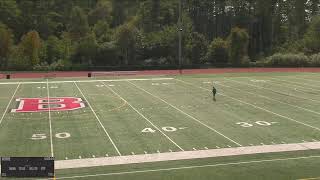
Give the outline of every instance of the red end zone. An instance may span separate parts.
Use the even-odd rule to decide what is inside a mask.
[[[213,69],[189,69],[181,70],[182,75],[183,74],[210,74],[233,73],[257,73],[262,72],[260,73],[267,72],[311,72],[318,73],[320,72],[320,68],[215,68]],[[88,75],[91,71],[68,71],[66,72],[61,72],[39,73],[32,73],[34,72],[26,73],[13,73],[11,74],[11,78],[44,78],[49,76],[60,77],[87,77]],[[130,75],[132,76],[143,75],[176,75],[180,74],[180,70],[146,70],[144,71],[136,71],[135,75]],[[5,78],[5,74],[0,74],[0,78]]]

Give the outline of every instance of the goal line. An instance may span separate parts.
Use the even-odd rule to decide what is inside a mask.
[[[175,78],[138,78],[136,79],[120,79],[102,80],[84,80],[66,81],[50,81],[48,82],[49,84],[62,83],[75,83],[73,82],[82,83],[99,82],[115,82],[132,81],[155,81],[168,80],[172,80]],[[27,81],[25,82],[0,82],[0,85],[8,85],[25,84],[46,84],[47,82],[48,81],[36,81],[30,82],[32,81]]]

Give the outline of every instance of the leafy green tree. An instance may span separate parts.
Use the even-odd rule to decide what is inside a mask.
[[[80,7],[77,6],[72,9],[69,25],[68,30],[70,34],[72,39],[77,41],[78,40],[82,37],[84,37],[89,33],[90,29],[88,24],[88,20],[87,16],[84,12]]]
[[[46,51],[46,61],[49,65],[50,64],[57,61],[61,59],[63,59],[63,55],[64,51],[62,42],[61,41],[61,40],[54,36],[50,36],[46,42],[45,41]]]
[[[0,22],[2,22],[15,31],[17,30],[21,12],[17,5],[16,0],[2,0],[0,3]]]
[[[228,63],[229,56],[228,53],[228,42],[220,38],[215,38],[211,43],[208,49],[208,51],[206,57],[206,58],[208,62],[221,64],[224,63]]]
[[[304,36],[304,40],[303,38],[305,48],[305,52],[309,54],[315,54],[320,52],[320,16],[315,16],[317,17],[314,17],[308,29],[307,30],[306,34]]]
[[[206,51],[207,53],[208,44],[207,40],[204,35],[201,34],[196,32],[193,32],[187,42],[185,51],[187,59],[189,59],[190,64],[200,64],[201,61],[202,63],[204,56],[205,58]]]
[[[135,25],[129,22],[125,24],[118,27],[115,33],[115,40],[118,47],[122,55],[120,60],[122,65],[123,64],[127,65],[130,64],[134,64],[134,63],[136,59],[136,53],[137,49],[141,46],[141,43],[142,35]]]
[[[10,29],[9,29],[4,25],[0,23],[0,67],[7,67],[8,59],[13,47],[13,35]]]
[[[112,33],[113,33],[111,29],[110,28],[109,24],[105,21],[99,21],[94,25],[93,29],[93,33],[94,32],[97,39],[99,43],[106,42],[110,41],[112,37]]]
[[[26,57],[27,63],[29,65],[32,67],[40,62],[39,56],[41,45],[41,40],[39,35],[37,31],[31,31],[24,35],[19,45],[20,56],[21,55],[25,57]]]
[[[98,44],[95,37],[94,33],[90,33],[79,41],[78,46],[77,46],[74,58],[74,62],[76,62],[82,64],[90,65],[94,64],[95,59],[98,49]]]
[[[98,2],[95,8],[90,11],[88,17],[89,25],[92,26],[100,21],[105,22],[109,24],[111,22],[112,18],[111,14],[112,10],[112,5],[110,1],[102,1]]]
[[[236,27],[231,30],[231,33],[228,38],[229,44],[229,50],[230,62],[233,64],[237,65],[241,64],[242,60],[248,56],[248,52],[249,36],[246,30]]]

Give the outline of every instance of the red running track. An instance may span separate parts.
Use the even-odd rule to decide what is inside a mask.
[[[181,70],[182,74],[211,74],[234,73],[249,73],[270,72],[309,72],[318,73],[320,72],[320,68],[222,68],[216,69],[195,69]],[[25,72],[19,72],[11,73],[11,78],[44,78],[49,76],[60,77],[87,77],[89,72],[91,71],[67,71],[65,72],[53,72],[47,73]],[[180,74],[179,70],[147,70],[143,71],[136,71],[135,75],[175,75]],[[5,77],[6,74],[0,73],[0,79]],[[110,76],[114,76],[111,73]]]

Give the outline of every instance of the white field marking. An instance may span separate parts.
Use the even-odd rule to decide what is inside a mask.
[[[273,145],[277,143],[274,142],[271,142]]]
[[[317,130],[320,131],[320,128],[316,127],[313,126],[299,121],[291,118],[274,112],[261,107],[255,105],[238,99],[221,93],[217,93],[225,97],[227,97],[236,101],[240,102],[244,104],[246,104],[255,108],[269,113],[283,118],[303,125]],[[212,92],[211,91],[211,90],[201,87],[194,86],[193,84],[180,80],[177,79],[177,80],[190,85],[204,90]]]
[[[318,177],[309,178],[297,179],[298,180],[320,180],[320,176]]]
[[[206,150],[210,149],[208,147],[204,147],[205,151]]]
[[[65,157],[66,160],[68,160],[68,157]]]
[[[255,146],[253,144],[249,144],[251,146]]]
[[[315,91],[320,91],[319,89],[315,89],[310,87],[304,87],[300,85],[306,85],[304,84],[296,83],[291,81],[280,79],[278,79],[270,77],[268,78],[272,79],[285,82],[290,83],[291,83],[291,86],[298,87],[304,89],[309,89]],[[272,85],[282,86],[284,86],[279,84],[274,84]],[[298,85],[293,85],[295,84],[300,84]],[[291,87],[287,86],[285,86],[289,88]],[[296,87],[295,89],[297,89]]]
[[[80,83],[84,83],[101,82],[114,82],[131,81],[155,81],[168,80],[172,80],[175,78],[142,78],[140,79],[122,79],[104,80],[88,80],[70,81],[50,81],[49,84],[54,83],[52,84],[67,83],[75,83],[73,82]],[[12,85],[19,84],[44,84],[47,82],[43,81],[33,81],[25,82],[19,81],[21,82],[9,82],[1,83],[0,81],[0,85],[7,85],[14,84]]]
[[[106,154],[104,155],[107,157],[110,155]]]
[[[276,90],[270,89],[272,88],[267,88],[260,86],[258,86],[250,84],[237,81],[229,78],[224,78],[227,80],[239,83],[239,84],[243,84],[247,85],[261,89],[265,89],[270,91],[284,95],[293,97],[303,99],[312,101],[317,102],[319,103],[320,101],[319,100],[315,100],[313,99],[307,98],[300,96],[298,96],[290,94],[284,93]]]
[[[320,91],[319,89],[309,88],[311,87],[304,87],[307,86],[313,86],[308,84],[303,83],[295,82],[287,80],[282,79],[278,79],[270,77],[269,78],[281,81],[286,82],[293,84],[299,84],[294,86],[302,87],[306,89],[312,89],[310,90]],[[318,85],[317,87],[319,87]]]
[[[287,143],[283,141],[280,143],[285,144]]]
[[[95,158],[95,155],[92,155],[93,158]]]
[[[145,150],[144,153],[144,154],[148,154]]]
[[[194,148],[192,149],[195,151],[198,149]]]
[[[216,148],[220,149],[219,145],[218,147],[217,145]]]
[[[245,155],[260,154],[276,153],[285,152],[294,152],[310,150],[320,150],[320,142],[309,142],[307,143],[284,144],[272,145],[264,145],[244,147],[225,148],[208,150],[190,151],[169,152],[163,153],[157,153],[145,155],[145,154],[138,155],[132,156],[133,155],[125,156],[107,157],[80,159],[67,160],[56,161],[55,166],[56,170],[64,169],[85,168],[103,166],[108,166],[128,164],[137,164],[155,162],[171,161],[182,160],[201,159],[219,157],[225,157]]]
[[[49,102],[50,96],[49,87],[48,78],[47,80],[47,94],[48,110],[49,125],[50,129],[50,141],[51,153],[51,157],[54,157],[53,142],[52,132],[52,128],[51,113],[51,108],[49,103],[50,101]]]
[[[82,159],[81,155],[80,157],[79,155],[79,159]]]
[[[110,141],[120,157],[121,155],[121,154],[116,145],[109,134],[100,120],[100,119],[97,115],[93,108],[92,107],[90,103],[82,91],[79,87],[75,81],[74,83],[75,85],[81,94],[84,98],[92,112],[98,121],[100,125],[104,131]]]
[[[311,159],[320,158],[320,156],[300,156],[302,157],[283,158],[271,159],[255,160],[249,161],[245,161],[226,163],[212,164],[193,166],[184,166],[171,168],[153,169],[134,171],[126,171],[114,173],[97,174],[89,175],[76,176],[62,177],[56,178],[57,180],[62,179],[69,179],[86,178],[90,177],[109,176],[121,175],[130,174],[146,173],[155,172],[160,172],[164,171],[166,172],[170,171],[185,170],[189,169],[208,168],[226,166],[244,165],[247,164],[258,164],[272,162],[276,162],[296,160],[300,160]]]
[[[228,144],[227,147],[231,148],[230,144],[229,146]]]
[[[209,126],[196,118],[181,110],[175,106],[171,104],[159,97],[149,92],[144,89],[133,83],[128,81],[129,83],[133,85],[137,88],[156,98],[167,104],[181,113],[187,116],[197,122],[211,130],[222,136],[235,144],[239,145],[237,146],[242,146],[241,144],[235,141],[223,134],[217,130]]]
[[[141,113],[133,106],[126,100],[111,88],[107,86],[104,87],[108,88],[111,91],[121,99],[125,102],[137,113],[150,124],[156,129],[164,136],[170,141],[177,147],[182,151],[184,151],[184,149],[182,148],[174,141],[159,128],[155,125],[146,117]],[[104,81],[103,83],[102,81],[101,83],[105,85]]]
[[[264,143],[260,143],[262,145],[266,145]]]
[[[0,120],[0,126],[6,114],[6,112],[7,112],[10,105],[16,93],[20,86],[20,83],[19,83],[16,88],[12,96],[11,97],[11,98],[8,103],[4,112]]]
[[[312,141],[317,142],[317,140],[316,139],[312,139]]]
[[[135,153],[133,152],[130,153],[133,155],[135,155]]]
[[[160,153],[159,149],[158,151],[157,149],[157,153]]]
[[[173,152],[170,148],[169,151],[169,152]]]
[[[297,76],[294,76],[289,78],[300,79],[300,80],[306,80],[306,81],[310,81],[310,82],[317,82],[320,83],[320,81],[317,81],[317,80],[311,80],[311,79],[307,79],[307,78],[299,78]],[[320,87],[320,86],[315,86],[315,87]],[[311,86],[311,85],[310,86]],[[313,85],[314,86],[314,85]]]
[[[285,102],[271,98],[260,94],[251,92],[249,91],[245,91],[239,88],[234,87],[221,84],[219,85],[224,86],[226,87],[235,89],[240,90],[242,91],[240,92],[243,92],[257,96],[273,101],[278,102],[282,104],[285,104],[290,106],[293,107],[306,111],[320,115],[320,112],[317,112],[303,107],[295,105]],[[277,122],[271,122],[275,124],[275,123],[279,123]],[[237,80],[236,83],[238,82]]]

